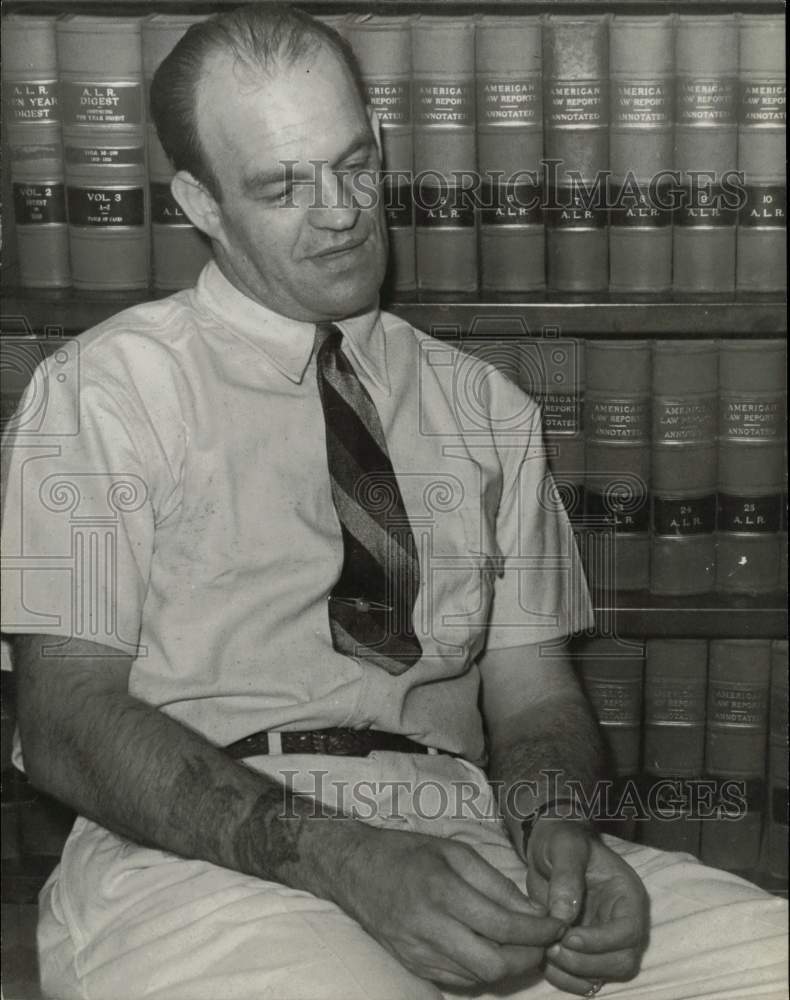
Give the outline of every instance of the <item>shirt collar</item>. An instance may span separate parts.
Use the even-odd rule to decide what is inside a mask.
[[[198,300],[220,321],[265,355],[278,371],[295,383],[301,383],[312,356],[316,329],[315,324],[288,318],[252,300],[228,281],[215,261],[210,261],[203,270],[198,280],[196,289]],[[379,309],[377,305],[367,312],[335,323],[344,333],[343,348],[374,383],[389,395],[390,388],[386,360],[386,344]]]

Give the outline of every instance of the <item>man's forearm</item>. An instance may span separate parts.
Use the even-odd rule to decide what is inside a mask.
[[[589,801],[593,801],[595,786],[603,774],[603,748],[599,730],[587,704],[581,699],[556,698],[524,711],[491,746],[489,768],[490,776],[500,790],[500,801],[505,820],[515,844],[520,847],[520,829],[522,818],[554,796],[574,795],[574,789],[581,789]]]
[[[332,874],[338,872],[362,825],[347,817],[321,822],[314,818],[314,802],[291,794],[279,783],[230,759],[198,734],[123,691],[96,688],[94,670],[82,673],[70,657],[67,682],[57,673],[65,667],[57,659],[28,673],[20,689],[20,725],[26,768],[33,783],[71,805],[77,812],[130,839],[189,858],[200,858],[222,866],[334,898]]]

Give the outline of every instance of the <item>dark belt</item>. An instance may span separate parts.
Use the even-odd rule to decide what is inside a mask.
[[[405,736],[374,730],[357,730],[346,728],[329,728],[315,731],[282,731],[277,733],[280,739],[282,754],[320,754],[364,757],[377,750],[414,754],[438,753],[439,751],[416,742]],[[235,759],[270,753],[269,732],[261,731],[236,741],[225,748],[225,752]]]

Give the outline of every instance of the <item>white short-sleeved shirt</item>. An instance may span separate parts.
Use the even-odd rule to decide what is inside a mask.
[[[84,638],[134,656],[129,691],[223,746],[260,729],[304,729],[338,726],[382,729],[480,761],[485,757],[475,659],[482,650],[543,642],[591,625],[590,603],[569,525],[547,473],[537,405],[494,368],[377,310],[341,323],[344,349],[376,404],[420,554],[421,582],[414,617],[424,656],[399,676],[332,649],[326,599],[340,572],[344,552],[326,465],[324,419],[316,384],[312,325],[281,317],[245,297],[210,263],[193,289],[119,313],[50,357],[34,377],[7,440],[3,536],[3,629]]]

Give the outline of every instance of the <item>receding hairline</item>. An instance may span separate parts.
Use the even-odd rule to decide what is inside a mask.
[[[348,81],[350,90],[364,116],[366,123],[365,103],[355,83],[353,74],[339,52],[324,38],[316,35],[304,37],[298,51],[294,52],[284,46],[265,64],[235,47],[223,45],[205,53],[202,63],[201,72],[193,93],[194,125],[205,163],[219,186],[219,181],[205,141],[205,113],[206,101],[212,78],[216,78],[221,69],[228,69],[241,88],[248,82],[251,90],[262,89],[282,72],[297,68],[301,65],[313,63],[325,52],[332,58]]]

